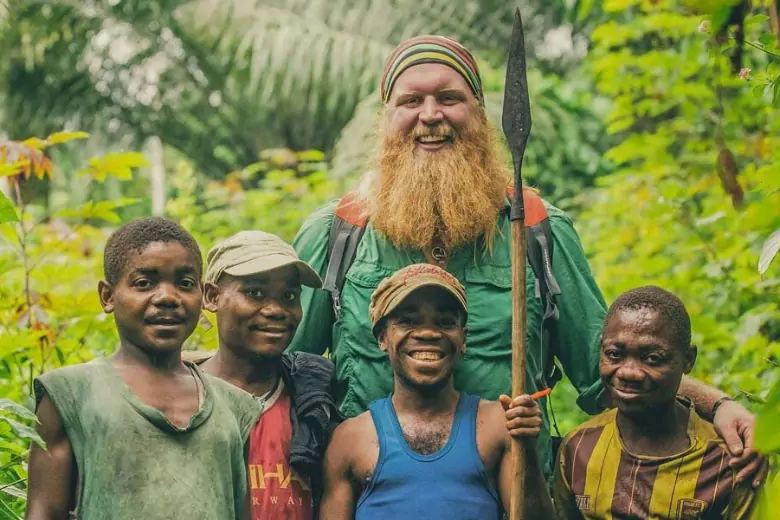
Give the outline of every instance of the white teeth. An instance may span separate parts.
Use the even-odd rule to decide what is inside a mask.
[[[418,138],[420,142],[427,143],[437,143],[446,141],[446,137],[426,136],[421,136]]]
[[[413,359],[423,361],[436,361],[440,360],[443,356],[439,353],[433,352],[414,352],[410,355]]]

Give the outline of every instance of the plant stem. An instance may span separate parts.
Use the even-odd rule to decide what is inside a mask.
[[[19,179],[13,182],[18,205],[20,208],[20,221],[18,226],[19,230],[18,237],[22,255],[24,268],[24,291],[27,308],[27,327],[31,329],[32,323],[32,296],[30,286],[30,275],[29,256],[27,252],[27,233],[25,227],[25,215],[26,207],[22,198]]]
[[[19,479],[13,482],[0,486],[0,491],[4,490],[4,489],[15,485],[25,481],[24,477]]]
[[[780,54],[776,54],[762,47],[751,42],[746,40],[744,43],[769,55],[778,58],[780,58]]]
[[[0,506],[2,506],[6,509],[8,514],[10,514],[13,519],[16,520],[23,520],[18,516],[4,501],[0,500]]]

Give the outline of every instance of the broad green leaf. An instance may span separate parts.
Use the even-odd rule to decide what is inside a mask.
[[[577,21],[582,21],[586,19],[590,13],[593,7],[593,0],[581,0],[576,16]]]
[[[7,494],[19,499],[26,500],[27,496],[25,492],[14,486],[9,484],[4,485],[0,485],[0,491]]]
[[[0,192],[0,224],[10,222],[18,222],[19,218],[16,212],[16,210],[12,202],[6,197],[4,193]]]
[[[0,411],[5,411],[13,413],[19,417],[25,419],[33,421],[37,421],[36,415],[25,407],[11,400],[3,397],[0,401]]]
[[[39,445],[40,447],[45,449],[45,443],[37,432],[32,428],[26,425],[20,423],[8,417],[0,416],[0,421],[6,422],[17,436],[22,439],[27,439],[32,441]]]
[[[765,46],[769,46],[775,43],[776,41],[776,37],[774,34],[770,33],[766,33],[766,34],[761,35],[758,40],[761,44]]]
[[[770,17],[764,14],[757,14],[752,16],[747,17],[744,25],[747,26],[755,24],[763,23],[770,19]]]
[[[46,140],[49,144],[58,144],[67,142],[73,140],[87,139],[90,135],[89,133],[81,131],[65,131],[61,132],[56,132],[50,135]]]
[[[751,520],[776,520],[777,516],[777,508],[776,497],[780,496],[780,479],[774,469],[770,471],[770,476],[758,492],[756,499],[756,503],[754,507],[754,514],[750,516]]]
[[[772,104],[776,104],[780,103],[780,75],[773,80],[771,85],[773,92],[773,99]]]
[[[755,439],[755,447],[762,453],[767,455],[777,453],[780,449],[780,381],[774,385],[766,399],[767,403],[759,412],[757,417]]]
[[[780,249],[780,230],[777,230],[765,241],[760,254],[758,265],[759,274],[763,275],[767,270]]]

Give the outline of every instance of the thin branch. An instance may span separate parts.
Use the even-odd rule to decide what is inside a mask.
[[[751,42],[746,40],[744,43],[769,55],[778,58],[780,58],[780,54],[776,54],[762,47]]]
[[[0,486],[0,491],[25,481],[24,477],[19,479],[13,482]]]
[[[20,208],[20,221],[18,226],[19,232],[18,237],[22,253],[24,270],[24,291],[28,314],[27,319],[27,326],[29,329],[32,325],[32,297],[30,285],[30,275],[29,256],[27,252],[27,232],[25,228],[25,215],[26,207],[23,200],[19,180],[13,182],[18,205]]]

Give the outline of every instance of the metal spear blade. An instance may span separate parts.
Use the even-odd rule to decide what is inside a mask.
[[[524,219],[524,211],[522,201],[522,163],[531,128],[531,116],[526,69],[526,63],[524,37],[521,15],[518,7],[516,11],[507,65],[502,121],[502,127],[512,154],[514,171],[515,198],[511,207],[510,220]]]

